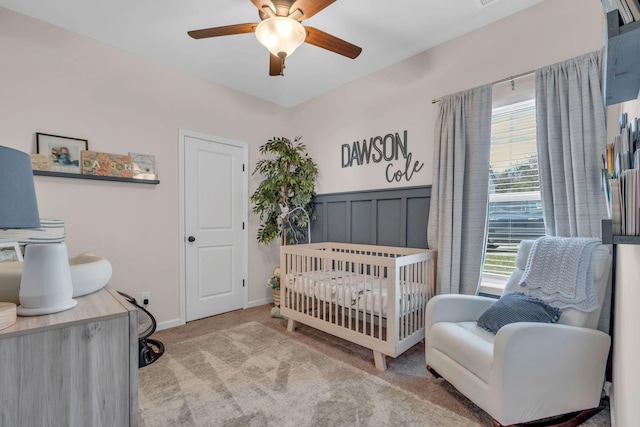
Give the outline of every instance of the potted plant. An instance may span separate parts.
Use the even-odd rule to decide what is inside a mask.
[[[257,233],[257,239],[260,243],[269,244],[279,237],[282,245],[294,244],[308,237],[309,222],[315,215],[315,210],[311,201],[315,193],[315,182],[317,175],[317,166],[306,151],[306,146],[299,142],[302,137],[297,137],[292,141],[284,137],[275,137],[259,148],[260,154],[264,157],[256,163],[253,175],[259,174],[263,179],[249,199],[253,204],[252,212],[260,216],[260,226]],[[272,316],[279,317],[280,289],[280,280],[279,267],[276,267],[267,283],[272,289],[275,307]]]
[[[269,244],[277,238],[281,237],[281,245],[294,244],[304,240],[307,233],[309,221],[315,216],[315,210],[311,201],[315,193],[315,183],[318,171],[315,163],[306,151],[306,146],[299,142],[302,137],[297,137],[292,141],[284,137],[275,137],[259,148],[261,155],[265,156],[256,163],[255,169],[252,175],[260,175],[263,179],[250,198],[253,205],[252,212],[260,216],[260,226],[257,233],[257,240],[264,244]]]

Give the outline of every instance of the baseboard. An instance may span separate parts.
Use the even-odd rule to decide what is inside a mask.
[[[175,327],[180,326],[185,324],[178,318],[177,318],[175,319],[174,319],[157,323],[156,331],[157,330],[158,331]]]
[[[181,322],[179,318],[166,321],[157,323],[156,331],[158,331],[175,327],[184,325],[185,323]],[[264,299],[249,301],[246,308],[251,308],[274,303],[273,302],[273,297],[264,298]]]
[[[251,308],[273,303],[273,297],[267,297],[269,298],[265,298],[248,302],[246,309],[247,308]]]

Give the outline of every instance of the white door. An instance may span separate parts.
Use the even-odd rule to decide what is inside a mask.
[[[186,312],[185,321],[195,320],[245,307],[245,261],[246,254],[244,214],[247,192],[243,169],[244,147],[215,141],[211,138],[184,134],[184,193],[185,253]]]

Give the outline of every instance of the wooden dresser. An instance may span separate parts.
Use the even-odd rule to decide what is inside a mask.
[[[50,425],[55,426],[138,426],[138,330],[136,309],[116,292],[107,286],[97,292],[78,298],[78,305],[71,310],[43,316],[19,317],[15,325],[0,331],[0,426],[27,427]]]

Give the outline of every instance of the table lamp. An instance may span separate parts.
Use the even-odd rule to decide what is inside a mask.
[[[78,302],[72,299],[73,287],[66,247],[65,243],[47,243],[43,244],[30,244],[26,246],[19,295],[20,304],[17,308],[18,315],[25,316],[48,314],[66,310],[75,306]],[[0,146],[0,229],[40,228],[40,223],[30,155],[8,147]]]

